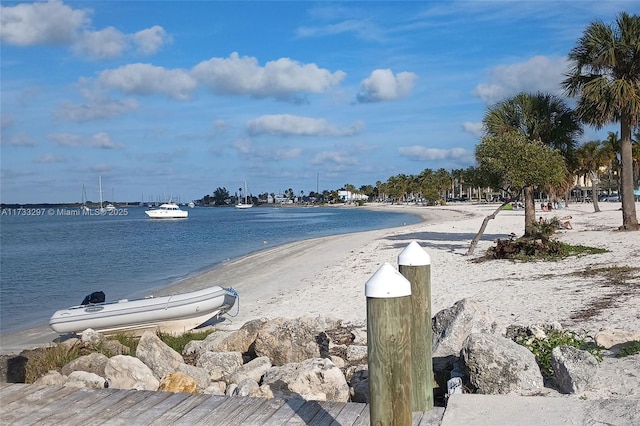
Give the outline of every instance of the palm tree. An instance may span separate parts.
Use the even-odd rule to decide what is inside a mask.
[[[593,203],[595,212],[600,212],[597,193],[597,185],[599,181],[599,168],[607,164],[607,152],[604,150],[599,141],[590,141],[579,147],[576,151],[576,156],[579,166],[578,170],[590,177],[592,187],[591,190]]]
[[[531,142],[539,141],[550,148],[557,149],[563,155],[568,170],[575,168],[575,159],[573,153],[577,137],[582,134],[582,128],[574,112],[559,97],[549,94],[539,92],[535,94],[521,93],[514,97],[501,102],[489,108],[483,119],[486,136],[501,136],[515,131],[523,136]],[[525,236],[531,236],[535,233],[536,223],[533,187],[528,186],[523,189],[525,210]]]
[[[631,129],[640,124],[640,15],[631,15],[623,11],[617,18],[615,24],[608,25],[599,20],[589,24],[575,46],[569,53],[568,58],[573,63],[569,73],[562,84],[568,95],[578,98],[577,112],[582,121],[598,129],[610,123],[620,122],[620,152],[622,167],[622,200],[623,230],[640,230],[635,207],[632,163]]]

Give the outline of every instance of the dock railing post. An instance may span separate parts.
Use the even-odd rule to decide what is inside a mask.
[[[411,284],[390,263],[384,263],[365,285],[365,293],[367,300],[367,325],[370,425],[385,425],[408,426],[412,424],[411,396],[411,350],[410,346],[411,308]]]
[[[430,257],[420,246],[416,241],[412,241],[398,256],[399,271],[411,284],[411,307],[412,317],[411,321],[412,397],[412,411],[427,411],[432,410],[434,405],[433,386],[432,339],[433,332],[432,327],[430,275],[431,262]]]

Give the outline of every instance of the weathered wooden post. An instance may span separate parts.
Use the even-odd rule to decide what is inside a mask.
[[[403,426],[412,424],[411,395],[411,350],[410,345],[411,297],[411,284],[390,263],[384,263],[365,285],[365,294],[367,298],[367,321],[370,421],[373,426]]]
[[[430,256],[420,246],[416,241],[412,241],[398,256],[399,271],[411,284],[411,308],[412,316],[411,320],[412,382],[412,411],[429,411],[434,407],[433,388],[432,337],[431,293],[430,282]]]

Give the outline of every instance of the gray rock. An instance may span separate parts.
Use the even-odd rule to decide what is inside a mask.
[[[437,357],[444,358],[450,356],[458,357],[464,341],[471,333],[493,333],[496,328],[496,324],[492,315],[486,307],[470,299],[462,299],[449,308],[443,310],[437,313],[433,319],[433,326],[432,353],[433,357]]]
[[[102,389],[108,386],[107,381],[102,377],[94,373],[89,372],[85,371],[75,371],[68,375],[67,382],[63,385],[67,387],[85,388]]]
[[[73,371],[83,371],[96,374],[96,375],[104,377],[105,375],[105,367],[109,358],[101,353],[95,352],[83,356],[71,361],[62,367],[61,371],[63,375],[69,376]]]
[[[41,386],[62,386],[66,383],[67,377],[60,374],[57,370],[52,370],[47,373],[41,377],[37,379],[34,383],[34,385]]]
[[[136,357],[139,359],[152,370],[156,378],[160,379],[170,373],[177,371],[179,366],[185,364],[181,355],[167,345],[154,333],[150,331],[146,331],[140,338],[136,351]]]
[[[269,369],[263,377],[263,384],[268,384],[275,396],[287,399],[298,398],[308,400],[321,400],[341,402],[347,402],[350,396],[349,387],[343,374],[330,360],[322,358],[314,358],[298,363],[291,363]]]
[[[598,368],[598,363],[595,357],[588,352],[571,346],[559,346],[552,349],[551,362],[557,386],[562,393],[581,393],[592,383],[596,375]]]
[[[218,352],[206,351],[197,359],[196,366],[203,368],[208,371],[210,379],[214,381],[220,380],[221,378],[234,372],[240,368],[243,364],[242,354],[239,352]]]
[[[134,357],[123,355],[117,355],[109,359],[105,368],[105,377],[109,383],[109,387],[121,389],[150,390],[154,391],[158,389],[160,382],[156,377],[151,369],[139,359]]]
[[[471,384],[477,388],[478,393],[489,394],[504,394],[543,389],[543,378],[534,356],[528,349],[506,338],[491,333],[473,333],[468,336],[463,345],[461,357],[470,379]]]
[[[266,357],[258,357],[245,364],[229,375],[223,377],[223,379],[227,384],[238,383],[247,378],[251,378],[260,384],[262,378],[266,371],[272,367],[271,361]]]
[[[256,355],[271,359],[272,364],[277,366],[295,362],[300,362],[304,360],[321,356],[319,346],[317,341],[318,335],[324,331],[316,319],[310,318],[301,318],[290,320],[279,318],[270,322],[263,328],[258,333],[255,343],[255,351]]]

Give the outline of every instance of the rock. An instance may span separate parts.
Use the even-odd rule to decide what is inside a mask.
[[[251,392],[257,391],[260,386],[257,381],[250,378],[246,378],[237,384],[237,388],[235,389],[234,396],[249,396]]]
[[[350,400],[353,402],[369,403],[369,394],[368,371],[368,365],[361,365],[352,369],[349,373]]]
[[[258,357],[243,365],[232,373],[222,378],[227,384],[238,383],[247,378],[250,378],[260,383],[265,372],[271,368],[272,366],[270,359],[266,357]]]
[[[251,390],[247,396],[251,397],[266,398],[274,398],[274,397],[273,393],[268,385],[262,385],[256,389]]]
[[[433,319],[433,329],[432,352],[433,357],[438,357],[445,358],[449,356],[453,356],[458,357],[464,341],[471,333],[493,333],[497,327],[493,317],[487,308],[477,302],[466,298],[457,302],[451,307],[438,312]]]
[[[203,368],[208,371],[210,380],[215,381],[219,380],[223,377],[232,373],[239,369],[243,364],[242,354],[239,352],[218,352],[206,351],[200,355],[195,366]]]
[[[106,339],[101,344],[104,350],[106,350],[111,356],[118,355],[130,355],[132,349],[116,340]]]
[[[203,394],[216,395],[221,395],[219,396],[225,395],[227,384],[223,381],[215,381],[217,382],[212,382],[207,388],[202,391]]]
[[[364,346],[348,345],[346,352],[346,360],[352,363],[358,363],[362,364],[367,363],[368,351],[368,347]]]
[[[528,349],[506,338],[490,333],[471,333],[465,341],[461,353],[461,357],[469,376],[471,384],[477,388],[478,393],[489,394],[505,394],[509,393],[543,389],[543,378],[534,356]]]
[[[269,385],[274,395],[285,399],[298,398],[309,400],[321,400],[341,402],[347,402],[349,398],[349,387],[343,374],[330,360],[322,358],[315,358],[296,363],[291,363],[269,369],[263,377],[262,383]]]
[[[39,386],[62,386],[66,383],[67,378],[55,370],[52,370],[47,373],[41,377],[36,380],[33,384]]]
[[[183,354],[196,354],[197,358],[205,352],[239,352],[242,354],[250,352],[253,345],[259,332],[269,321],[266,319],[259,319],[246,322],[238,331],[217,331],[209,335],[203,341],[194,341],[185,346]]]
[[[109,387],[121,389],[151,390],[153,391],[157,390],[160,383],[150,368],[139,359],[134,357],[123,355],[117,355],[109,359],[105,368],[105,376],[109,384]]]
[[[598,362],[595,357],[587,351],[570,346],[559,346],[552,349],[551,362],[556,383],[560,391],[564,393],[581,393],[593,382],[598,368]]]
[[[616,353],[627,344],[634,341],[640,341],[640,331],[625,330],[621,329],[614,330],[603,330],[598,332],[595,336],[595,340],[596,344],[605,348],[605,349],[609,349]]]
[[[185,364],[181,355],[167,345],[154,333],[150,331],[146,331],[140,338],[136,351],[136,357],[139,359],[152,370],[155,376],[159,379],[177,370],[180,365]]]
[[[69,374],[64,386],[68,387],[83,388],[103,389],[109,387],[108,382],[104,378],[97,374],[91,372],[83,371],[75,371]]]
[[[311,358],[320,357],[320,351],[317,339],[318,335],[324,331],[319,325],[317,321],[311,318],[304,317],[292,320],[287,320],[280,318],[273,320],[258,332],[255,343],[255,352],[257,356],[269,358],[273,365],[280,366],[288,363],[299,362]]]
[[[175,371],[182,373],[194,379],[197,385],[198,391],[201,391],[205,389],[210,385],[211,381],[209,373],[206,369],[199,367],[186,364],[178,364]]]
[[[183,373],[179,372],[172,372],[163,377],[160,383],[158,390],[161,391],[165,391],[177,393],[197,393],[197,385],[195,379]]]
[[[92,329],[87,329],[82,332],[80,337],[82,342],[86,345],[91,345],[95,347],[96,346],[102,341],[104,337],[99,333],[95,331]]]
[[[105,367],[109,358],[101,353],[95,352],[82,356],[71,361],[62,367],[61,371],[63,375],[69,376],[73,371],[83,371],[96,374],[97,375],[103,377],[105,376]]]

